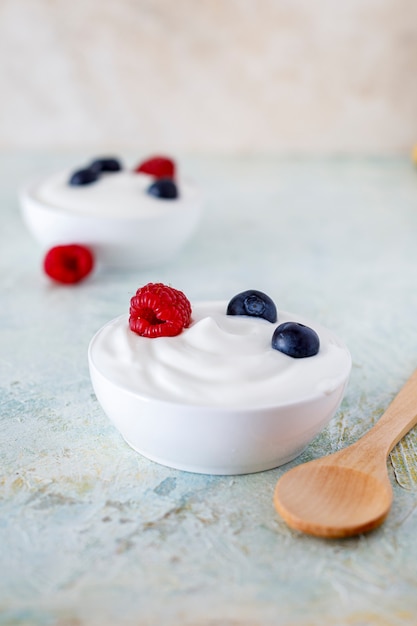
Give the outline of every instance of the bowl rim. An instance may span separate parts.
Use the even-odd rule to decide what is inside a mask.
[[[127,394],[143,402],[147,402],[168,407],[175,407],[180,409],[216,413],[239,413],[247,415],[254,413],[265,412],[265,413],[297,407],[301,407],[331,396],[333,392],[347,386],[352,368],[352,356],[346,345],[334,332],[319,324],[313,323],[317,329],[324,329],[344,351],[347,357],[347,363],[346,370],[336,378],[337,382],[330,394],[320,391],[298,400],[247,407],[239,404],[234,405],[222,406],[163,399],[141,392],[134,391],[126,386],[107,377],[96,364],[93,357],[94,344],[102,331],[110,325],[124,318],[128,321],[129,313],[123,313],[108,321],[95,332],[89,343],[87,353],[89,366],[114,387]],[[283,314],[292,316],[296,319],[308,324],[309,320],[304,316],[281,310]],[[225,303],[227,306],[227,301],[219,300],[196,301],[200,305]]]
[[[151,221],[156,219],[160,219],[164,216],[159,212],[154,215],[122,216],[124,215],[110,216],[95,215],[91,213],[84,213],[57,206],[43,201],[37,197],[35,193],[38,186],[52,176],[67,171],[62,169],[56,170],[48,175],[33,177],[29,179],[21,185],[18,191],[18,197],[20,205],[26,211],[33,209],[44,211],[50,215],[68,217],[81,220],[98,220],[101,222],[131,222]],[[175,204],[175,209],[177,216],[179,211],[185,214],[201,212],[203,200],[201,191],[194,182],[188,179],[182,179],[182,183],[193,186],[193,197],[185,201],[180,201]],[[161,204],[157,208],[173,210],[172,204],[166,206]],[[160,200],[155,197],[155,201]]]

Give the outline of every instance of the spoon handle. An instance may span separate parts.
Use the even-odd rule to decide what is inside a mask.
[[[361,438],[362,443],[371,445],[374,449],[377,448],[387,456],[392,449],[403,437],[411,428],[417,424],[417,369],[416,369],[396,396],[386,410],[382,416],[372,429]]]

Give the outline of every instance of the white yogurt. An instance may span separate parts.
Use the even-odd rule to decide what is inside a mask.
[[[350,355],[346,347],[328,330],[294,315],[280,312],[278,322],[274,324],[259,318],[226,315],[226,302],[200,303],[193,306],[191,326],[175,337],[143,338],[130,330],[127,316],[122,316],[104,326],[93,339],[90,350],[91,360],[103,376],[122,388],[149,398],[191,405],[236,408],[265,407],[307,400],[313,396],[331,394],[346,377],[351,365]],[[295,359],[271,348],[271,339],[276,326],[287,321],[299,321],[315,329],[320,339],[320,349],[317,356]]]
[[[57,210],[68,211],[94,217],[135,218],[151,218],[164,213],[192,206],[197,200],[197,192],[193,185],[182,181],[177,182],[178,192],[178,197],[174,199],[160,199],[148,194],[147,189],[156,180],[153,176],[126,169],[115,172],[102,172],[97,181],[87,185],[71,186],[68,182],[74,170],[67,170],[56,173],[40,182],[33,190],[34,199]]]

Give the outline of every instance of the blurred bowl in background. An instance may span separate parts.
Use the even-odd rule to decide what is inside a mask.
[[[26,226],[45,251],[54,246],[76,243],[89,247],[93,253],[98,264],[113,267],[131,267],[144,268],[161,265],[174,257],[191,237],[197,228],[201,215],[203,203],[201,193],[193,183],[183,180],[177,181],[178,197],[173,199],[157,198],[146,191],[155,180],[151,175],[123,170],[119,172],[106,174],[92,184],[80,186],[71,186],[67,183],[71,175],[70,171],[61,172],[25,185],[19,195],[21,210]]]

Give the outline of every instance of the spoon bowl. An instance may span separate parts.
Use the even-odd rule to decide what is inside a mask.
[[[392,500],[392,491],[388,478],[382,481],[374,476],[350,467],[335,465],[325,466],[311,462],[300,466],[289,472],[280,480],[275,491],[275,505],[281,516],[285,518],[290,526],[318,536],[333,537],[344,537],[366,532],[381,524],[388,514]],[[308,525],[304,520],[308,517]]]
[[[398,394],[375,426],[353,445],[326,457],[312,461],[294,468],[282,476],[276,486],[274,496],[274,506],[290,527],[312,535],[331,538],[344,537],[367,532],[379,526],[388,515],[392,502],[392,490],[387,471],[386,460],[389,453],[396,444],[417,422],[417,369],[412,375]]]

